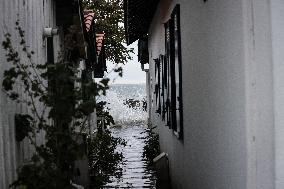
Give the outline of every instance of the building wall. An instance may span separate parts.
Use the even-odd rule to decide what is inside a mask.
[[[184,139],[180,141],[155,112],[154,102],[151,109],[150,119],[153,125],[158,125],[160,137],[161,150],[169,154],[170,172],[174,189],[270,189],[274,188],[274,144],[273,73],[271,42],[271,32],[270,1],[262,0],[209,0],[205,3],[201,0],[162,0],[160,4],[151,25],[149,33],[150,78],[154,79],[154,64],[153,59],[164,53],[164,25],[176,3],[181,3],[181,32],[184,116]],[[153,95],[154,83],[149,86],[152,96],[150,100],[154,101]]]
[[[271,40],[271,26],[270,5],[271,1],[262,0],[260,1],[255,0],[251,1],[244,1],[243,6],[245,19],[244,25],[245,47],[244,45],[245,54],[246,76],[246,88],[247,100],[246,104],[247,110],[247,139],[248,165],[247,188],[274,188],[275,183],[274,182],[274,136],[273,85],[273,72]]]
[[[273,59],[274,65],[273,63],[274,83],[274,95],[275,129],[275,188],[280,189],[284,188],[284,128],[284,117],[283,119],[284,111],[284,67],[283,63],[284,57],[284,24],[284,2],[280,0],[271,0],[271,9],[272,31],[272,39]]]
[[[35,62],[44,63],[46,62],[46,43],[42,36],[44,27],[55,26],[55,17],[54,0],[0,0],[0,40],[1,44],[4,39],[4,33],[8,32],[12,34],[13,44],[20,50],[18,38],[14,29],[16,20],[19,18],[22,29],[25,30],[26,40],[31,50],[35,51],[34,60]],[[7,188],[16,177],[16,168],[25,161],[29,159],[33,152],[33,150],[25,139],[22,143],[15,142],[14,113],[28,113],[27,107],[10,101],[5,94],[3,88],[0,92],[0,188]],[[9,69],[9,64],[6,62],[5,53],[1,45],[0,55],[0,80],[2,84],[4,70]],[[37,142],[42,142],[43,138],[43,134],[39,134],[37,138]],[[58,39],[54,38],[55,44],[58,44]],[[21,87],[18,87],[18,91],[22,91]],[[26,98],[23,93],[21,98]]]

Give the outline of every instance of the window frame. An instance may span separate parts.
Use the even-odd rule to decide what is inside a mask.
[[[167,78],[166,87],[167,94],[166,105],[166,124],[169,128],[173,129],[174,134],[180,139],[184,138],[183,137],[183,115],[182,80],[182,63],[181,40],[181,36],[180,13],[180,6],[178,3],[173,10],[171,14],[171,18],[164,24],[165,30],[165,59],[167,67],[166,74]]]

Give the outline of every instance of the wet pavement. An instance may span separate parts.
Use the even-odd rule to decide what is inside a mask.
[[[114,136],[119,137],[127,141],[127,146],[117,149],[123,152],[124,158],[124,162],[122,166],[122,171],[123,169],[122,175],[120,179],[114,178],[111,179],[111,183],[106,184],[103,188],[148,188],[155,189],[156,179],[155,173],[152,168],[148,166],[146,161],[144,161],[142,156],[143,152],[144,142],[146,133],[141,133],[146,130],[146,126],[142,124],[134,124],[136,125],[131,125],[113,128],[111,129]]]

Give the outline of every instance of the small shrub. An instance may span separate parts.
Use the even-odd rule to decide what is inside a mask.
[[[145,138],[145,145],[143,149],[143,158],[144,158],[151,164],[153,163],[153,159],[157,156],[159,155],[160,151],[159,141],[159,137],[157,133],[154,132],[154,129],[157,127],[151,127],[149,126],[144,133],[148,134],[147,135]]]
[[[89,141],[89,158],[90,168],[91,180],[94,186],[91,187],[95,188],[99,188],[110,181],[110,177],[113,176],[117,178],[120,178],[122,171],[119,164],[122,163],[123,157],[122,153],[116,151],[117,147],[120,145],[126,146],[126,142],[120,138],[113,137],[108,129],[99,128],[98,132],[95,138]]]

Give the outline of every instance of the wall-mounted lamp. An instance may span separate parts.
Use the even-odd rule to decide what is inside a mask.
[[[145,72],[149,71],[149,64],[141,64],[141,68],[143,72],[144,70]]]
[[[47,27],[43,29],[43,35],[44,39],[46,37],[51,37],[55,35],[58,35],[58,29],[57,28],[53,28]]]
[[[53,45],[53,41],[52,37],[55,35],[58,35],[59,31],[58,28],[45,27],[43,30],[43,34],[42,36],[43,42],[42,46],[44,47],[46,46],[46,42],[45,42],[46,40],[48,44],[49,43],[52,47]]]

